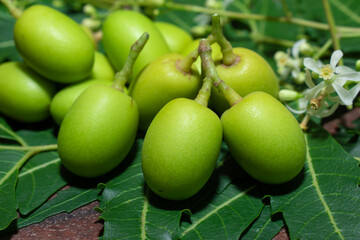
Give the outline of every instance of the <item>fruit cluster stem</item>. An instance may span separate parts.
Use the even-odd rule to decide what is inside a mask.
[[[222,60],[224,65],[229,66],[233,64],[237,61],[237,57],[233,50],[231,43],[227,40],[223,34],[222,27],[220,21],[220,16],[217,14],[213,14],[212,17],[212,32],[208,38],[210,39],[214,38],[221,48],[221,49],[223,56],[223,60]]]
[[[194,100],[202,105],[206,107],[208,106],[208,102],[211,94],[211,90],[213,83],[213,79],[211,78],[205,77],[203,81],[203,84],[201,88],[198,93],[198,94]]]
[[[141,37],[130,47],[130,52],[121,71],[120,71],[115,74],[114,81],[112,85],[112,87],[122,92],[124,92],[125,85],[130,77],[132,73],[134,64],[137,58],[145,45],[149,38],[149,34],[146,32],[141,35]]]
[[[180,71],[189,73],[190,71],[191,73],[191,67],[194,62],[195,62],[198,57],[198,55],[197,51],[194,51],[190,53],[182,59],[179,60],[176,64],[176,66]]]
[[[15,7],[14,1],[10,0],[0,0],[1,3],[3,3],[13,17],[17,19],[22,15],[23,11],[16,6]]]
[[[231,106],[235,105],[236,104],[242,100],[242,97],[234,90],[230,87],[221,79],[220,78],[216,70],[214,62],[211,56],[212,48],[211,50],[210,41],[207,39],[202,39],[200,42],[198,51],[201,58],[202,66],[202,71],[205,75],[205,79],[207,78],[212,80],[214,84],[213,84],[223,95],[230,105]]]

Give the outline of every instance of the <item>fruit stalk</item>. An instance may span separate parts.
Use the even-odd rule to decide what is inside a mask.
[[[198,57],[198,53],[197,49],[190,53],[182,59],[177,61],[176,64],[177,69],[181,71],[181,72],[190,73],[191,71],[191,67],[195,61],[196,61]]]
[[[242,100],[242,97],[235,91],[230,87],[221,79],[220,78],[216,70],[214,62],[211,56],[212,48],[211,50],[210,41],[207,39],[202,39],[200,42],[198,51],[201,58],[202,66],[202,70],[205,74],[206,78],[212,79],[213,83],[214,81],[214,86],[223,94],[225,98],[229,103],[230,107],[236,104]]]
[[[195,101],[206,107],[207,107],[211,92],[211,88],[213,84],[213,79],[211,78],[205,77],[203,83],[203,84],[201,88],[198,93],[198,94],[194,100]]]
[[[224,65],[229,66],[233,64],[237,61],[238,57],[233,51],[231,43],[224,37],[220,21],[220,16],[217,14],[213,14],[212,17],[212,32],[209,36],[208,39],[213,39],[220,45],[223,56],[223,60],[222,60]]]
[[[141,35],[141,37],[130,47],[130,52],[121,71],[120,71],[115,74],[114,81],[112,85],[112,87],[122,92],[124,92],[124,88],[127,81],[131,75],[133,70],[133,66],[138,56],[142,50],[149,38],[149,34],[146,32]]]
[[[23,11],[17,7],[15,5],[13,1],[9,0],[0,0],[0,2],[4,4],[12,16],[17,19],[22,15]]]

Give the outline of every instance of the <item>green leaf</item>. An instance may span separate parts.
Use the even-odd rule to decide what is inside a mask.
[[[312,133],[306,134],[308,146],[306,162],[303,174],[297,178],[296,184],[288,185],[293,191],[285,191],[284,186],[278,188],[278,191],[273,192],[271,199],[271,205],[273,213],[278,212],[283,212],[284,218],[289,229],[289,234],[292,239],[358,239],[359,235],[360,210],[360,192],[359,188],[360,170],[357,161],[342,148],[328,133],[323,130],[319,130]]]
[[[20,151],[6,150],[0,150],[0,190],[1,194],[0,201],[0,230],[5,229],[17,216],[17,204],[15,200],[15,189],[17,178],[18,173],[18,169],[17,163],[26,157],[25,153]]]
[[[17,140],[16,137],[13,132],[11,128],[4,119],[0,117],[0,139],[5,140],[10,140],[15,141]]]
[[[53,155],[44,155],[34,159],[22,172],[24,179],[18,182],[20,189],[16,192],[15,188],[18,180],[18,173],[22,166],[33,156],[43,151],[54,150],[57,146],[53,144],[47,145],[43,145],[47,143],[54,143],[55,137],[50,134],[50,131],[22,131],[14,132],[9,126],[4,119],[0,118],[0,189],[2,192],[0,202],[0,230],[5,229],[17,216],[17,211],[18,205],[25,209],[23,213],[27,213],[37,207],[64,184],[57,176],[50,176],[51,180],[43,183],[44,179],[37,180],[37,186],[30,186],[33,182],[26,178],[29,174],[24,174],[24,170],[28,173],[35,172],[42,168],[41,164],[39,160],[43,162],[47,161],[53,157]],[[43,171],[50,170],[50,164],[44,164],[49,167]],[[12,140],[12,144],[8,146],[8,140]],[[60,174],[59,165],[57,167],[58,175]],[[35,192],[40,195],[36,196],[32,196]],[[42,145],[30,146],[33,144],[40,144]],[[55,173],[54,170],[51,170],[50,173]],[[13,144],[17,142],[18,146]],[[42,177],[46,176],[43,173]]]
[[[175,239],[179,237],[180,231],[180,218],[183,211],[175,209],[167,211],[161,206],[168,206],[162,204],[170,204],[165,201],[158,199],[145,187],[141,167],[141,155],[142,139],[136,141],[131,153],[123,163],[118,171],[118,176],[106,183],[100,200],[103,211],[101,218],[105,220],[104,227],[104,239],[122,239],[126,238],[131,239],[157,239],[160,237],[168,239]]]
[[[262,199],[257,192],[257,187],[252,180],[245,176],[234,160],[228,157],[227,147],[223,144],[223,149],[220,155],[218,166],[210,180],[200,192],[188,200],[180,201],[168,201],[160,198],[150,191],[144,181],[141,168],[141,153],[142,139],[138,139],[130,155],[117,173],[117,177],[104,184],[104,189],[100,199],[103,212],[101,218],[105,220],[104,227],[104,239],[124,238],[135,239],[211,239],[217,236],[223,239],[237,239],[241,233],[260,213],[263,206]],[[234,178],[238,179],[233,184],[229,184]]]
[[[280,214],[275,216],[271,216],[271,208],[269,204],[266,204],[259,217],[250,227],[250,228],[245,231],[240,238],[242,240],[248,240],[246,239],[253,240],[270,239],[273,237],[279,232],[284,225],[283,219],[280,216]]]
[[[14,25],[16,20],[9,14],[6,8],[2,5],[0,5],[0,62],[7,60],[20,61],[21,59],[20,55],[19,54],[16,49],[15,44],[13,37],[13,33]]]
[[[50,200],[45,203],[39,208],[35,210],[32,214],[27,217],[22,217],[17,220],[17,227],[19,228],[24,227],[33,223],[40,222],[46,218],[53,215],[64,212],[70,212],[80,207],[96,200],[100,190],[92,188],[88,189],[80,188],[76,187],[72,187],[65,190],[59,191],[56,197]]]
[[[15,188],[17,176],[17,171],[10,172],[8,175],[7,172],[0,171],[0,226],[0,230],[6,229],[11,222],[11,221],[17,217],[16,205],[15,198]],[[1,151],[0,153],[0,164],[3,160],[4,161],[1,156]]]
[[[191,210],[193,213],[191,216],[191,225],[187,226],[182,232],[181,239],[238,239],[241,234],[251,223],[254,219],[258,217],[263,206],[262,201],[254,192],[256,192],[257,185],[246,186],[246,184],[238,185],[230,184],[224,191],[200,202],[197,203],[201,205],[201,209],[197,211]]]
[[[18,177],[19,177],[16,189],[16,200],[18,204],[19,211],[24,215],[28,214],[31,211],[39,206],[49,198],[56,191],[67,184],[66,180],[62,176],[60,172],[61,168],[60,169],[61,163],[57,153],[58,152],[47,152],[41,153],[35,156],[29,160],[21,170]]]

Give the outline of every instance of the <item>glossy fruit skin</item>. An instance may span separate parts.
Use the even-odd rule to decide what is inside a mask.
[[[151,190],[163,198],[173,200],[180,200],[188,198],[195,194],[203,187],[210,177],[215,167],[217,159],[219,155],[222,139],[222,129],[221,122],[217,115],[209,109],[190,99],[178,98],[168,103],[156,116],[150,126],[145,136],[142,151],[142,168],[145,180]]]
[[[49,107],[52,96],[56,93],[56,88],[54,83],[45,79],[36,73],[24,63],[16,62],[5,62],[0,65],[0,112],[12,118],[22,122],[38,122],[46,119],[49,115]]]
[[[61,161],[65,167],[75,174],[84,177],[95,177],[103,175],[111,170],[121,163],[128,153],[132,146],[136,136],[138,124],[138,112],[136,104],[129,96],[111,87],[103,85],[95,85],[86,89],[77,99],[66,115],[60,127],[58,137],[58,150]]]
[[[157,27],[163,36],[171,52],[177,53],[181,53],[184,48],[189,44],[191,43],[193,39],[191,35],[183,29],[174,24],[166,22],[162,22],[158,21],[160,22],[155,22],[156,27]]]
[[[302,169],[305,161],[306,151],[306,146],[303,132],[297,121],[287,108],[280,103],[277,99],[266,93],[262,92],[253,92],[245,97],[242,101],[225,111],[221,117],[224,133],[224,138],[229,147],[229,150],[240,165],[249,175],[261,182],[271,184],[278,184],[287,182],[297,176]]]
[[[202,85],[202,81],[199,74],[195,68],[192,69],[191,73],[185,73],[177,68],[176,63],[184,57],[175,53],[169,53],[159,58],[151,63],[140,73],[138,77],[131,82],[129,89],[129,93],[138,104],[139,112],[140,116],[139,129],[146,130],[155,116],[166,103],[176,98],[182,97],[191,99],[195,97]]]
[[[105,79],[111,81],[113,81],[114,80],[115,72],[111,64],[107,58],[104,54],[98,51],[95,51],[95,55],[93,68],[92,68],[90,76],[87,78],[92,79]]]
[[[159,57],[170,52],[170,51],[162,35],[153,22],[144,15],[138,12],[130,10],[119,10],[110,14],[104,22],[103,25],[103,38],[102,40],[105,51],[108,55],[110,61],[118,72],[122,69],[133,43],[146,31],[149,35],[149,39],[139,55],[134,65],[132,76],[135,76],[148,64]]]
[[[216,69],[221,79],[224,81],[240,95],[244,97],[248,94],[255,91],[263,91],[277,98],[279,90],[279,82],[277,77],[271,66],[267,63],[265,59],[255,52],[249,49],[236,47],[238,48],[233,48],[235,54],[239,56],[239,61],[231,66],[226,66],[221,63],[221,61],[216,61],[220,58],[217,56],[214,60],[216,65]],[[220,92],[213,86],[211,96],[211,100],[213,107],[218,114],[221,114],[230,107],[228,103]]]
[[[17,21],[14,28],[14,38],[17,49],[27,64],[41,75],[51,80],[62,83],[71,83],[79,81],[85,78],[90,74],[94,60],[94,48],[89,38],[79,24],[64,14],[56,10],[46,6],[40,5],[33,5],[25,10],[21,16]]]
[[[60,125],[63,119],[70,108],[74,102],[79,96],[79,95],[89,87],[96,84],[111,86],[112,82],[112,81],[105,80],[101,79],[94,79],[86,81],[85,81],[78,83],[72,84],[62,89],[56,93],[51,101],[50,108],[50,112],[52,117],[58,125]]]
[[[185,46],[181,52],[181,55],[186,56],[196,49],[198,49],[199,45],[201,39],[195,39]],[[211,45],[212,51],[212,56],[213,60],[217,55],[219,59],[220,58],[222,57],[221,49],[219,45],[216,43],[215,43]],[[200,73],[201,71],[201,60],[199,56],[198,58],[194,64],[198,70]]]

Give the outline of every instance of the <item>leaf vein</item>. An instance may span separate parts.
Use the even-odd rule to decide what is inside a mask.
[[[311,155],[308,148],[306,155],[307,155],[308,168],[309,166],[311,176],[313,180],[313,185],[319,198],[320,199],[325,211],[329,218],[331,223],[333,226],[335,230],[341,239],[345,240],[345,239],[337,225],[330,209],[324,197],[322,192],[321,192],[320,188],[316,174],[313,164],[312,160]],[[306,135],[306,141],[308,141]]]
[[[218,213],[216,212],[230,204],[232,202],[244,196],[246,196],[247,193],[256,187],[256,185],[254,185],[245,190],[246,191],[241,192],[218,206],[217,206],[211,211],[198,220],[192,225],[188,228],[182,233],[182,237],[186,235],[189,232],[193,230],[200,224],[214,214]]]

